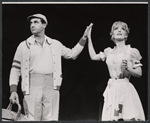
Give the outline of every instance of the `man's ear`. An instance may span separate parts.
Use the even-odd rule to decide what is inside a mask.
[[[45,22],[43,25],[45,29],[47,25],[47,24]]]

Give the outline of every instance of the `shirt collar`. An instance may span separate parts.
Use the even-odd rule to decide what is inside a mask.
[[[35,40],[34,35],[31,35],[27,40],[27,41],[29,44],[30,46],[31,44],[34,45],[35,44]],[[53,41],[53,40],[45,35],[45,40],[49,45],[54,42]]]

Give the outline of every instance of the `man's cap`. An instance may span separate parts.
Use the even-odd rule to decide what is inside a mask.
[[[33,18],[38,18],[43,19],[46,23],[47,25],[48,23],[47,19],[44,15],[40,14],[34,14],[27,17],[28,22],[29,21]]]

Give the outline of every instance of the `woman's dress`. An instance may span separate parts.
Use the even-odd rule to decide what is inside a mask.
[[[134,68],[135,68],[142,65],[140,62],[141,58],[142,58],[139,52],[136,48],[131,48],[130,44],[126,46],[128,47],[127,50],[125,52],[117,54],[112,54],[112,51],[115,49],[107,48],[104,51],[105,56],[106,54],[106,64],[107,64],[110,76],[107,86],[103,94],[104,98],[104,104],[102,114],[102,121],[117,121],[120,119],[126,120],[127,121],[129,120],[142,121],[140,120],[145,121],[145,118],[143,108],[140,99],[136,90],[132,84],[129,80],[131,75],[125,70],[121,67],[122,60],[125,59],[131,62],[132,62]]]

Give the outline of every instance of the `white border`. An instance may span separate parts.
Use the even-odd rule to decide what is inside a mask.
[[[148,4],[148,2],[2,2],[2,4],[86,4],[84,3],[89,4]]]

